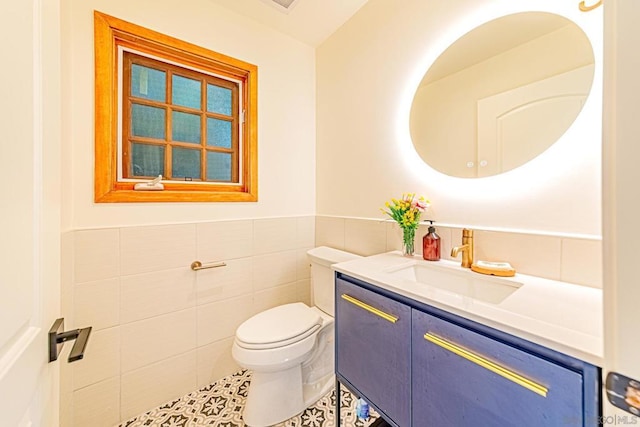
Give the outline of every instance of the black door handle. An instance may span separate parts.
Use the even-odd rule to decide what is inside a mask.
[[[81,359],[84,357],[84,353],[92,328],[90,327],[63,332],[61,332],[64,328],[64,318],[59,318],[54,323],[49,331],[49,363],[57,360],[63,345],[65,341],[76,340],[69,355],[68,362],[70,363]]]

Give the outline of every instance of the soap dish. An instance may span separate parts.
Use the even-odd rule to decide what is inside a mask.
[[[516,272],[514,268],[507,262],[496,262],[482,261],[478,261],[472,265],[471,270],[482,274],[499,276],[504,277],[509,277],[514,276]]]

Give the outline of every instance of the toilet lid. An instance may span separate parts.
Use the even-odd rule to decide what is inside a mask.
[[[322,323],[322,319],[318,312],[314,310],[302,303],[291,303],[272,308],[263,312],[257,314],[246,321],[239,326],[236,332],[236,338],[240,341],[247,344],[267,344],[290,340],[292,338],[303,334],[312,329],[317,329]]]

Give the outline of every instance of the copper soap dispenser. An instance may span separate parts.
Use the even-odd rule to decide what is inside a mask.
[[[431,223],[428,229],[428,233],[424,235],[423,240],[423,259],[429,261],[436,261],[440,260],[441,246],[441,239],[435,230],[432,220],[427,220]]]

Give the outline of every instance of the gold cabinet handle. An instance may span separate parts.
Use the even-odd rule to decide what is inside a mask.
[[[392,323],[398,322],[399,318],[393,315],[387,313],[369,305],[351,296],[346,294],[342,294],[341,298],[355,305],[376,315]]]
[[[546,397],[548,392],[547,388],[524,377],[481,356],[475,354],[465,349],[447,341],[439,337],[427,332],[424,336],[425,339],[437,345],[482,367],[503,377],[541,396]]]

